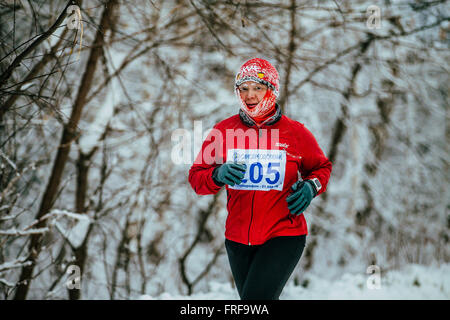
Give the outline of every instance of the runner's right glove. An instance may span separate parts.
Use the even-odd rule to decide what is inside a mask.
[[[244,178],[244,174],[246,169],[246,164],[230,163],[225,163],[218,167],[213,170],[212,178],[216,184],[221,186],[225,184],[232,186],[240,184],[243,178]]]

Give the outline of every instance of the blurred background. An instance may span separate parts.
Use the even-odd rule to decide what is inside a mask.
[[[306,125],[334,165],[327,192],[313,202],[305,214],[309,230],[305,251],[289,282],[285,298],[327,298],[327,288],[336,288],[335,298],[359,297],[366,289],[367,267],[375,265],[381,273],[381,284],[389,288],[389,273],[411,276],[402,282],[404,292],[416,289],[419,297],[450,298],[449,257],[450,200],[449,183],[449,8],[449,1],[415,0],[356,1],[122,0],[62,1],[0,0],[0,295],[2,299],[124,299],[190,297],[237,299],[224,247],[224,227],[227,214],[225,191],[209,196],[197,196],[187,181],[190,164],[175,163],[171,156],[174,145],[172,135],[175,129],[186,129],[192,139],[190,161],[195,160],[194,121],[201,121],[203,131],[239,111],[234,92],[234,77],[242,63],[255,56],[269,60],[280,72],[281,92],[279,103],[286,115]],[[321,286],[323,295],[310,295]],[[343,293],[353,286],[352,296]]]

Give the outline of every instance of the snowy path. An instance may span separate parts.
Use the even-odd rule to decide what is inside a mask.
[[[428,299],[450,300],[450,264],[446,264],[439,267],[429,267],[418,265],[410,265],[401,270],[390,271],[385,273],[381,270],[381,287],[378,289],[369,289],[368,282],[370,275],[364,274],[343,274],[340,278],[335,281],[326,280],[322,277],[311,275],[307,276],[309,281],[307,287],[294,286],[291,280],[280,298],[283,300],[304,300],[317,299],[321,300],[334,299],[340,300],[345,299]],[[190,296],[184,296],[167,293],[164,293],[157,297],[153,297],[146,295],[140,297],[140,299],[150,299],[173,300],[181,299],[198,300],[235,300],[239,298],[236,291],[229,284],[225,284],[210,282],[210,292],[196,293]]]

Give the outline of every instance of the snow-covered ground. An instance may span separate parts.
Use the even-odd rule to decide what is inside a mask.
[[[334,299],[338,300],[355,299],[385,299],[389,300],[402,299],[434,299],[445,300],[450,299],[450,264],[433,267],[420,265],[410,265],[401,270],[394,270],[387,272],[381,270],[379,286],[373,274],[344,274],[334,281],[327,280],[320,276],[311,274],[307,276],[308,282],[307,286],[294,286],[291,280],[279,299],[286,300],[301,300],[316,299],[323,300]],[[207,292],[196,293],[190,296],[175,295],[168,293],[164,293],[157,297],[146,295],[140,297],[140,299],[176,300],[180,299],[199,300],[234,300],[239,299],[237,292],[230,284],[212,282],[208,285],[211,289]]]

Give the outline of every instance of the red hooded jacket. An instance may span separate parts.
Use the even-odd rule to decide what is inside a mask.
[[[204,141],[201,149],[189,171],[189,181],[196,194],[204,195],[217,193],[222,187],[214,182],[212,175],[214,169],[227,161],[244,163],[248,166],[243,181],[240,185],[232,187],[226,184],[228,216],[226,222],[225,237],[229,240],[249,245],[259,245],[274,237],[281,236],[293,236],[307,234],[307,226],[304,214],[297,216],[290,214],[287,206],[286,197],[291,193],[290,188],[299,178],[299,173],[303,180],[318,178],[322,186],[317,196],[325,191],[332,169],[332,164],[322,151],[313,135],[304,125],[281,114],[281,111],[277,104],[277,112],[259,128],[243,111],[215,125],[208,137]]]

